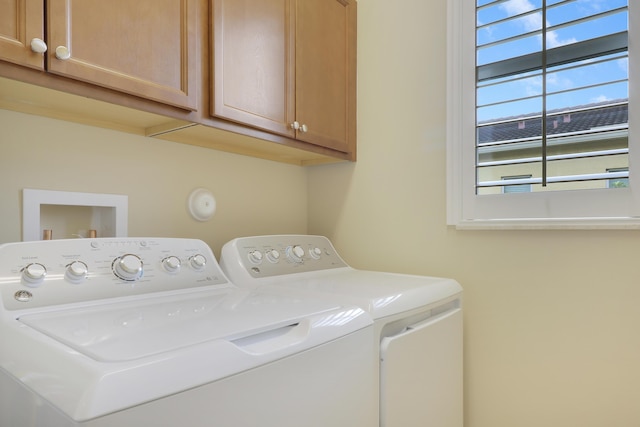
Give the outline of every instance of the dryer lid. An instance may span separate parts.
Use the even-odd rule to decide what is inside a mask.
[[[302,273],[283,276],[263,278],[252,280],[260,286],[253,289],[287,289],[298,295],[309,294],[329,300],[339,301],[346,304],[354,304],[366,310],[374,320],[411,310],[440,303],[452,298],[458,297],[462,292],[462,287],[455,279],[352,269],[351,266],[329,270]]]

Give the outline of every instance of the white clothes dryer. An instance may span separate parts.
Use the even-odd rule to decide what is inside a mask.
[[[386,427],[463,427],[462,287],[452,279],[359,270],[348,266],[326,237],[305,235],[274,235],[237,238],[223,245],[220,261],[221,268],[238,287],[264,290],[287,289],[291,296],[313,296],[318,299],[344,304],[355,304],[367,311],[374,319],[375,335],[373,343],[376,367],[376,385],[379,395],[379,425]]]
[[[376,398],[370,347],[374,332],[371,318],[357,306],[290,295],[274,290],[256,291],[236,288],[223,274],[209,247],[200,240],[151,238],[105,238],[13,243],[0,246],[0,427],[32,427],[219,426],[224,427],[375,426]]]

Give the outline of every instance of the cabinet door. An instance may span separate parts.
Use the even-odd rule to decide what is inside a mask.
[[[295,134],[290,125],[295,120],[294,89],[294,31],[293,0],[212,0],[212,16],[213,80],[212,113],[216,116],[250,125],[294,138]]]
[[[48,0],[48,71],[160,102],[196,110],[197,100],[197,13],[198,1],[193,0]],[[57,46],[65,47],[71,56],[63,61],[56,56]]]
[[[297,2],[296,15],[296,119],[302,125],[306,125],[306,132],[299,131],[297,138],[313,144],[335,149],[343,152],[354,153],[356,134],[356,0],[301,0]]]
[[[44,0],[0,0],[0,59],[18,64],[40,69],[44,69],[44,57],[42,53],[32,52],[30,45],[32,38],[38,38],[44,41]]]

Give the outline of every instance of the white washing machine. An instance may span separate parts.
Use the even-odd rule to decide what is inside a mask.
[[[0,245],[0,427],[115,427],[144,426],[164,427],[343,426],[375,426],[376,399],[370,344],[374,334],[372,318],[357,306],[296,296],[273,290],[238,289],[226,279],[208,246],[200,240],[149,238],[107,238],[15,243]]]
[[[449,279],[358,270],[346,265],[326,237],[303,235],[276,235],[239,238],[229,242],[223,246],[220,264],[223,270],[236,285],[250,289],[287,289],[292,297],[311,295],[318,299],[346,304],[356,304],[366,310],[373,317],[375,324],[374,351],[376,368],[376,388],[379,393],[379,425],[387,427],[463,427],[462,288],[455,280]]]

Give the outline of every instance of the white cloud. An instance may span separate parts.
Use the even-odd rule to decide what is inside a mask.
[[[608,101],[612,100],[611,99],[605,95],[599,95],[601,96],[594,97],[589,100],[593,103],[598,103]]]
[[[500,8],[506,12],[509,16],[513,16],[535,10],[537,7],[528,0],[511,0],[501,5]],[[541,13],[533,13],[535,14],[530,14],[516,20],[519,24],[523,25],[525,31],[533,31],[541,29]]]
[[[502,4],[500,8],[506,12],[509,16],[513,16],[535,10],[536,6],[528,0],[511,0]],[[514,20],[514,22],[522,26],[523,32],[529,32],[539,30],[542,28],[542,14],[539,12],[533,13]],[[547,33],[546,43],[548,48],[552,48],[577,42],[575,38],[563,39],[565,40],[560,39],[557,33],[553,31]],[[551,25],[547,20],[547,26]]]
[[[616,63],[621,70],[626,73],[628,73],[628,58],[622,58],[618,60],[617,59]]]
[[[547,33],[547,48],[552,48],[560,46],[565,45],[571,44],[577,42],[577,39],[573,37],[571,38],[562,40],[558,38],[558,34],[553,31],[551,31]]]

